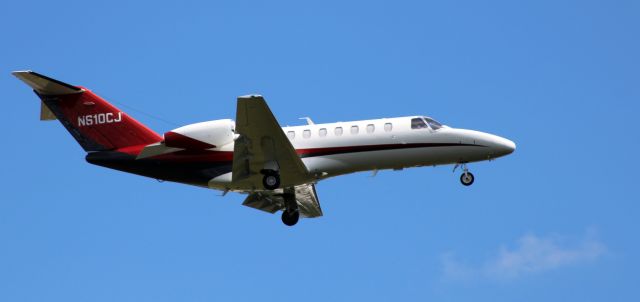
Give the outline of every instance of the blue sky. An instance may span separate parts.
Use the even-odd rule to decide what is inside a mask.
[[[640,4],[636,1],[559,1],[326,1],[307,3],[296,1],[161,2],[7,1],[0,8],[0,86],[3,92],[0,210],[0,301],[253,301],[257,300],[366,301],[638,301],[639,210],[636,183],[638,141],[636,117],[640,108]],[[491,132],[514,140],[519,147],[510,157],[471,165],[477,181],[471,188],[462,187],[449,167],[385,171],[372,178],[366,172],[328,180],[317,185],[325,217],[301,221],[294,229],[283,226],[278,217],[240,206],[243,196],[157,181],[88,165],[82,150],[57,122],[38,122],[39,103],[35,95],[9,72],[28,68],[70,83],[88,87],[160,133],[193,122],[234,117],[236,95],[263,93],[282,125],[301,124],[299,117],[311,116],[317,123],[419,114],[430,115],[450,126]]]

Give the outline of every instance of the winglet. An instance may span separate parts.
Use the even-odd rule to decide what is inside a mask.
[[[14,76],[21,80],[33,89],[40,95],[64,95],[80,93],[84,92],[85,90],[79,87],[74,86],[48,77],[29,70],[25,71],[17,71],[11,72]]]

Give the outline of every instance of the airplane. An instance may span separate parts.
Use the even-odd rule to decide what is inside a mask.
[[[295,225],[301,218],[315,218],[323,215],[315,187],[316,182],[329,178],[361,171],[398,170],[413,167],[445,165],[455,165],[454,171],[461,166],[460,182],[465,186],[473,185],[475,177],[467,168],[468,163],[495,159],[513,153],[516,147],[515,143],[505,138],[482,132],[449,127],[425,115],[319,124],[306,117],[307,125],[288,127],[281,127],[261,95],[238,96],[235,121],[231,119],[212,120],[183,126],[160,135],[84,87],[71,85],[31,71],[16,71],[11,73],[32,88],[41,101],[40,120],[59,120],[87,154],[86,161],[92,164],[156,179],[192,185],[217,190],[247,194],[243,205],[274,214],[282,210],[282,222],[289,227]]]

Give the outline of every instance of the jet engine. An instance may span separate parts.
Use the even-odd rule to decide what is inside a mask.
[[[230,119],[224,119],[191,124],[169,131],[164,134],[164,145],[171,148],[192,149],[204,150],[207,149],[216,149],[233,142],[235,133],[235,122]]]

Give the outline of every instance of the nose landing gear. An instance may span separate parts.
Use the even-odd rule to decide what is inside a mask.
[[[462,166],[463,172],[460,177],[460,182],[465,186],[469,186],[473,184],[475,179],[474,175],[470,172],[468,170],[466,163],[461,163],[463,164],[457,164],[454,168],[454,173],[458,166]]]
[[[465,186],[469,186],[473,184],[474,180],[474,176],[470,171],[469,173],[468,171],[461,174],[460,179],[461,183]]]

